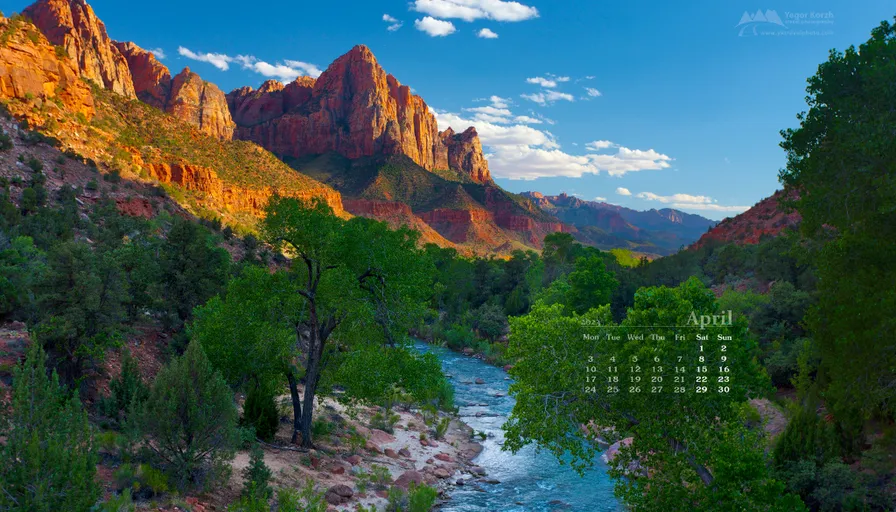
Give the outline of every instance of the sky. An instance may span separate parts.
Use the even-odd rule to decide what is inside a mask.
[[[779,130],[797,126],[796,115],[805,109],[805,83],[831,51],[866,42],[873,28],[896,15],[896,7],[890,0],[834,1],[723,0],[672,2],[660,0],[597,1],[593,0],[406,0],[272,1],[253,4],[234,0],[154,1],[151,9],[134,10],[132,2],[92,0],[91,4],[113,39],[133,42],[156,53],[174,74],[186,66],[226,91],[246,85],[256,87],[269,77],[289,81],[300,75],[315,76],[358,43],[368,45],[386,71],[421,95],[438,117],[440,129],[477,127],[496,183],[513,192],[535,190],[551,195],[560,193],[642,209],[670,207],[716,219],[738,214],[778,189],[777,172],[786,164]],[[31,2],[4,2],[3,12],[20,11]]]

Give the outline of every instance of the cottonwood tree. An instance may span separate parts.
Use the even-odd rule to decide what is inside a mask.
[[[643,288],[635,295],[635,304],[622,324],[614,325],[608,304],[581,314],[564,315],[564,306],[536,303],[529,315],[512,318],[508,355],[517,361],[510,373],[517,380],[510,388],[517,401],[507,424],[506,447],[515,451],[532,442],[582,470],[590,466],[597,451],[595,437],[602,432],[635,439],[629,448],[623,448],[611,466],[610,474],[617,479],[617,494],[638,511],[684,510],[694,507],[710,510],[801,510],[799,497],[783,496],[783,484],[771,479],[755,432],[746,431],[738,413],[746,399],[767,391],[770,386],[755,359],[755,343],[749,338],[745,320],[736,320],[733,325],[706,330],[715,340],[700,343],[694,336],[700,329],[674,329],[666,326],[685,325],[693,311],[698,315],[717,313],[714,295],[694,277],[677,288]],[[718,342],[717,335],[731,336],[731,342]],[[629,376],[641,375],[641,382],[631,382]],[[708,376],[706,384],[695,380],[700,376]],[[686,341],[674,336],[688,333]],[[707,372],[695,370],[705,365]],[[662,382],[651,379],[662,375]]]
[[[249,271],[239,283],[232,283],[225,298],[214,300],[198,310],[193,332],[209,349],[213,361],[227,361],[222,366],[232,383],[249,375],[284,375],[289,385],[293,409],[293,442],[309,448],[312,444],[313,405],[325,373],[333,371],[341,361],[359,362],[375,349],[403,351],[408,331],[424,313],[432,270],[431,262],[416,246],[418,234],[407,229],[391,230],[385,224],[361,218],[341,219],[322,201],[304,203],[294,199],[273,198],[269,204],[262,230],[265,239],[293,258],[290,270],[269,274],[262,270]],[[384,376],[369,368],[352,376],[340,373],[342,379],[390,379],[401,382],[401,371]],[[366,395],[386,389],[384,385],[360,386],[347,383],[346,388]],[[264,356],[253,355],[253,346],[262,349]]]

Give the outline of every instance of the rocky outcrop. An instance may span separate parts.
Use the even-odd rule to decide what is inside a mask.
[[[317,197],[323,198],[338,216],[344,214],[340,193],[328,188],[312,189],[299,192],[276,191],[268,187],[252,189],[229,184],[220,179],[215,171],[200,166],[178,163],[149,163],[142,165],[152,178],[166,184],[176,184],[188,190],[200,192],[210,198],[218,205],[232,211],[248,212],[258,216],[262,215],[269,199],[275,193],[284,196],[307,200]]]
[[[231,140],[235,128],[224,93],[215,85],[205,81],[197,74],[186,68],[173,78],[166,66],[156,59],[153,54],[130,42],[116,42],[115,47],[125,57],[133,78],[133,82],[137,97],[142,101],[197,127],[203,133],[225,140]]]
[[[153,53],[149,52],[130,42],[114,42],[115,46],[126,59],[132,78],[137,98],[146,103],[161,110],[165,109],[170,96],[172,78],[167,67],[158,60]]]
[[[439,133],[435,117],[421,97],[411,93],[410,88],[385,72],[367,47],[360,45],[338,59],[317,79],[302,77],[286,86],[269,80],[257,91],[246,87],[232,91],[228,96],[228,103],[237,128],[235,137],[253,141],[280,156],[300,157],[335,152],[351,159],[375,155],[406,155],[426,170],[443,170],[451,168],[482,182],[491,180],[475,130],[465,132],[448,147]]]
[[[203,80],[189,69],[185,69],[171,80],[170,94],[165,111],[180,119],[196,126],[203,132],[221,139],[228,140],[232,138],[235,125],[232,120],[224,93],[217,86]]]
[[[109,38],[104,24],[96,16],[93,10],[85,0],[39,0],[25,10],[23,14],[30,18],[52,44],[62,47],[67,55],[74,61],[80,75],[107,89],[128,97],[136,97],[130,71],[126,60]]]
[[[0,18],[0,29],[4,34],[8,34],[6,44],[0,46],[0,98],[60,100],[67,110],[84,115],[89,118],[94,115],[94,102],[89,86],[80,80],[78,72],[72,61],[64,56],[57,55],[53,46],[28,21]]]
[[[743,245],[759,243],[765,237],[773,237],[779,235],[788,229],[794,229],[799,226],[801,218],[798,212],[781,209],[781,202],[790,199],[796,198],[796,193],[790,190],[779,190],[769,197],[762,200],[743,213],[731,218],[727,218],[704,234],[691,248],[699,248],[711,242],[722,243],[734,243]]]
[[[446,149],[449,168],[478,183],[486,183],[492,181],[487,161],[484,157],[480,140],[475,127],[470,127],[458,135],[450,127],[439,135]]]

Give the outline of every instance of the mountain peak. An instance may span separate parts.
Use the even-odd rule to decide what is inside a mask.
[[[136,97],[130,71],[127,62],[109,37],[104,24],[95,14],[92,8],[83,0],[38,0],[23,12],[38,28],[52,44],[62,47],[73,61],[77,63],[77,68],[82,76],[109,90],[128,97]]]

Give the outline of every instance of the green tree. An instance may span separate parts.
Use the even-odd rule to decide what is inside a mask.
[[[618,282],[612,273],[607,270],[603,259],[596,255],[578,258],[575,264],[575,270],[570,273],[567,279],[570,287],[566,295],[566,304],[575,312],[581,314],[591,309],[610,303],[611,296],[617,286]]]
[[[849,47],[845,52],[833,51],[807,84],[808,111],[797,115],[800,127],[782,131],[782,146],[787,153],[787,164],[779,179],[799,195],[791,203],[802,216],[801,233],[812,242],[809,255],[817,270],[819,300],[807,316],[807,323],[820,350],[825,403],[840,425],[853,425],[853,434],[861,437],[861,421],[877,410],[891,418],[896,414],[896,355],[891,344],[880,341],[896,339],[896,269],[891,260],[896,251],[896,175],[892,171],[896,148],[892,143],[892,127],[896,121],[896,69],[890,64],[896,57],[896,25],[883,21],[859,48]]]
[[[27,317],[32,311],[35,302],[34,291],[35,284],[39,282],[45,269],[45,258],[43,252],[34,247],[32,239],[28,237],[17,237],[7,244],[0,243],[0,319],[15,317]],[[0,234],[0,240],[6,235]]]
[[[97,254],[84,242],[64,242],[54,247],[48,254],[48,269],[39,285],[37,302],[41,317],[34,331],[37,340],[43,344],[64,381],[69,384],[80,382],[86,369],[94,366],[104,358],[105,351],[119,342],[119,332],[125,316],[123,304],[127,297],[117,262],[108,254]]]
[[[345,357],[340,352],[362,351],[369,346],[394,348],[402,346],[409,328],[416,325],[424,312],[433,270],[429,259],[416,248],[417,233],[404,229],[392,231],[384,224],[361,218],[345,221],[333,215],[327,204],[319,200],[307,205],[293,199],[273,198],[268,205],[263,230],[266,239],[295,258],[291,270],[276,277],[284,286],[267,290],[270,295],[279,297],[272,312],[262,317],[272,320],[267,330],[276,341],[274,352],[282,357],[263,368],[276,368],[286,373],[292,397],[294,428],[293,440],[308,448],[312,443],[313,403],[323,376],[331,363],[337,363]],[[279,343],[287,328],[291,330],[294,343],[289,351]],[[300,379],[304,384],[303,397],[297,392]],[[244,369],[237,373],[253,375]]]
[[[166,322],[175,329],[180,328],[191,316],[194,307],[204,303],[210,298],[221,292],[229,277],[230,261],[227,251],[214,245],[206,229],[197,223],[174,216],[174,222],[167,235],[167,241],[160,255],[161,286],[163,303],[167,306]]]
[[[53,512],[61,510],[80,512],[88,512],[100,497],[101,488],[94,479],[98,458],[94,448],[86,413],[76,397],[70,397],[60,385],[55,372],[48,378],[45,353],[36,342],[30,347],[25,362],[14,370],[11,400],[0,424],[0,434],[5,440],[0,446],[0,509],[15,512]]]
[[[517,401],[506,426],[508,449],[517,450],[530,442],[549,450],[579,469],[589,466],[597,450],[592,436],[580,426],[592,424],[634,437],[632,445],[622,450],[609,471],[617,479],[617,493],[636,510],[684,510],[692,507],[716,510],[801,510],[799,498],[783,495],[783,485],[771,478],[768,466],[753,434],[744,429],[738,412],[746,398],[770,391],[770,385],[755,360],[756,346],[747,335],[745,319],[712,331],[713,336],[731,336],[731,343],[702,343],[693,337],[686,342],[675,339],[680,330],[667,326],[686,325],[691,315],[717,314],[718,308],[713,293],[694,277],[676,288],[643,288],[636,293],[635,304],[622,324],[614,326],[608,305],[589,310],[583,315],[566,315],[561,305],[536,304],[527,316],[512,318],[509,355],[517,360],[510,374],[517,380],[510,388]],[[695,393],[692,375],[687,380],[685,393],[675,393],[676,382],[662,382],[663,390],[650,390],[659,383],[642,383],[642,392],[630,389],[614,392],[605,386],[611,376],[605,369],[615,365],[643,365],[646,377],[654,366],[675,365],[678,356],[695,362],[711,353],[713,364],[725,355],[725,365],[736,378],[724,384],[728,392]],[[581,381],[586,365],[595,369],[596,389]],[[649,478],[630,470],[638,464],[651,473]],[[641,326],[654,326],[647,334]]]
[[[160,371],[152,385],[148,399],[130,420],[145,436],[144,445],[153,456],[154,463],[167,472],[173,481],[181,488],[194,488],[212,485],[224,474],[226,461],[232,458],[237,439],[236,432],[237,411],[232,394],[222,376],[214,370],[199,343],[191,342],[183,354]]]
[[[274,392],[266,382],[255,382],[250,387],[243,408],[243,412],[240,423],[245,426],[252,426],[258,438],[269,442],[276,434],[280,418],[275,401]]]

